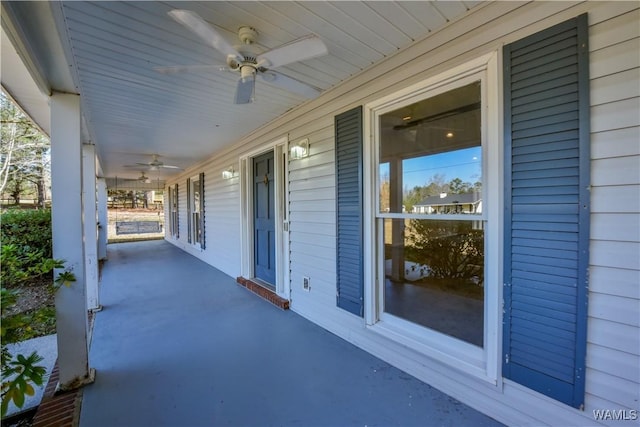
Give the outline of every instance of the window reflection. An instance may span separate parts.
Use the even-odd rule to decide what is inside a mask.
[[[483,346],[484,324],[484,239],[482,191],[481,87],[478,81],[391,111],[380,116],[378,181],[379,219],[383,224],[385,286],[384,291],[384,311],[407,320],[479,346]],[[459,216],[468,216],[469,220],[462,220]],[[454,221],[450,215],[457,215]]]
[[[381,213],[435,213],[440,214],[479,213],[477,205],[481,205],[482,175],[480,84],[476,82],[382,115],[380,119],[379,208]]]
[[[476,226],[474,221],[433,221],[410,219],[384,219],[385,311],[389,313],[479,346],[483,346],[484,280],[484,231]]]

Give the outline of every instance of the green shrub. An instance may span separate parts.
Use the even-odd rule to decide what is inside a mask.
[[[407,257],[420,264],[427,265],[430,269],[430,276],[442,279],[473,279],[480,284],[484,282],[484,231],[473,229],[473,221],[437,221],[411,220],[408,230],[411,243],[407,249]]]
[[[2,314],[2,322],[0,327],[2,340],[1,351],[1,372],[2,380],[0,392],[1,400],[0,413],[4,418],[11,400],[19,409],[23,406],[26,396],[33,396],[35,392],[33,384],[40,386],[43,384],[46,368],[36,365],[43,360],[35,351],[28,358],[21,354],[14,355],[9,352],[7,344],[17,340],[19,330],[23,328],[29,328],[32,321],[32,316],[21,314],[6,317],[4,312],[15,304],[18,291],[1,288],[0,301],[0,310]]]
[[[1,246],[0,259],[2,266],[0,273],[0,280],[4,287],[15,287],[31,279],[49,274],[56,265],[52,258],[51,215],[50,210],[12,210],[3,213],[0,218],[0,242]]]
[[[52,273],[54,268],[64,268],[64,261],[52,259],[51,214],[50,210],[11,210],[3,213],[0,217],[0,275],[1,288],[0,303],[1,321],[0,325],[1,345],[1,372],[2,376],[0,414],[4,416],[11,401],[18,407],[22,407],[26,397],[35,394],[34,384],[39,386],[43,384],[46,368],[36,365],[43,360],[36,352],[26,356],[21,354],[13,355],[8,351],[7,344],[52,332],[55,324],[55,309],[51,307],[42,307],[26,313],[8,314],[16,303],[21,287],[35,283],[39,286],[47,286],[52,293],[57,286],[74,279],[71,272],[63,272],[54,284]],[[52,279],[48,281],[41,278],[48,276]]]
[[[49,258],[43,257],[43,251],[30,248],[28,253],[24,247],[10,244],[6,245],[2,244],[0,248],[0,265],[2,265],[0,272],[0,281],[3,287],[14,288],[32,283],[36,279],[46,276],[50,276],[54,268],[64,268],[63,262]]]
[[[26,396],[32,396],[36,393],[33,385],[42,386],[47,372],[46,367],[35,365],[44,359],[35,352],[27,357],[19,353],[15,358],[2,348],[3,376],[3,380],[1,388],[2,398],[0,411],[3,417],[6,413],[10,402],[13,401],[16,406],[20,408],[24,405]],[[5,378],[12,378],[6,381]]]
[[[18,246],[22,254],[30,252],[34,249],[42,252],[42,257],[47,258],[52,258],[51,212],[48,208],[40,210],[8,210],[0,215],[0,241],[3,246],[9,244]]]

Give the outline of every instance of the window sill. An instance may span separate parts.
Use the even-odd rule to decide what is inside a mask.
[[[382,319],[373,325],[366,326],[372,331],[388,339],[453,368],[493,385],[497,385],[497,379],[489,377],[486,367],[485,351],[481,348],[418,325],[383,312]]]

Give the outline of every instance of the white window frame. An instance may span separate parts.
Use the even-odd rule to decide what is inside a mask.
[[[191,241],[191,245],[198,250],[202,250],[202,242],[201,240],[202,236],[198,236],[195,229],[200,227],[200,221],[194,221],[194,215],[196,212],[196,207],[198,215],[203,215],[200,211],[200,202],[195,203],[195,194],[196,182],[198,183],[197,188],[199,189],[201,185],[200,180],[200,174],[190,177],[189,184],[190,188],[188,190],[189,197],[187,201],[189,205],[190,209],[188,209],[189,215],[188,219],[189,223],[188,230],[190,234]],[[200,198],[205,195],[200,194]]]
[[[167,195],[168,199],[169,223],[169,233],[170,237],[177,240],[179,235],[178,231],[179,225],[178,220],[179,202],[178,193],[176,190],[176,183],[168,187]]]
[[[502,230],[503,182],[501,96],[501,78],[498,72],[499,56],[497,50],[365,105],[364,123],[365,129],[364,162],[364,237],[365,323],[370,330],[445,364],[493,384],[500,385],[502,317]],[[481,80],[483,184],[483,210],[482,217],[485,222],[485,273],[484,344],[482,348],[383,312],[383,296],[384,271],[381,265],[378,240],[381,236],[382,229],[377,229],[379,213],[378,206],[378,119],[381,114],[464,85],[474,80]],[[469,215],[447,215],[448,219],[470,219]],[[394,214],[384,215],[393,218]],[[408,215],[398,215],[403,218]]]

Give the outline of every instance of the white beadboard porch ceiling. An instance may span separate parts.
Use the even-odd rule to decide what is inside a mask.
[[[187,168],[304,102],[305,98],[258,80],[256,84],[256,102],[237,106],[233,103],[237,74],[217,71],[195,72],[166,75],[154,71],[154,66],[224,64],[226,58],[167,15],[171,9],[187,9],[198,13],[233,45],[238,45],[237,29],[242,26],[253,26],[259,33],[255,49],[260,53],[310,34],[318,35],[328,47],[329,55],[277,68],[279,72],[326,91],[467,13],[478,2],[464,1],[321,1],[290,1],[134,2],[72,1],[51,3],[51,14],[57,26],[76,88],[80,92],[87,136],[96,144],[104,176],[136,177],[141,171],[124,165],[151,161],[151,154],[158,154],[164,163]],[[21,12],[15,16],[29,16],[30,5],[26,2],[14,8]],[[39,63],[55,67],[56,61],[41,56]],[[23,31],[46,31],[35,25],[24,25]],[[176,171],[163,170],[151,174],[163,178]],[[44,69],[44,75],[53,76],[56,70]],[[48,36],[40,33],[33,40]]]

